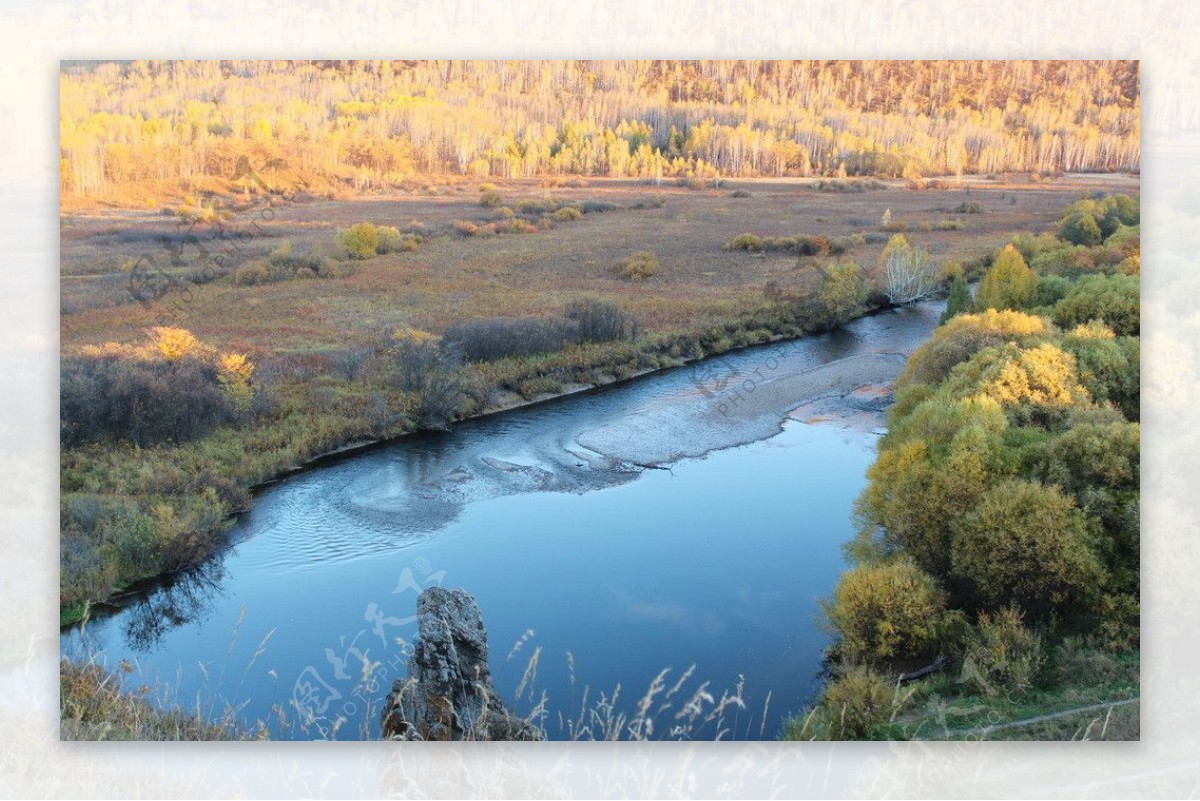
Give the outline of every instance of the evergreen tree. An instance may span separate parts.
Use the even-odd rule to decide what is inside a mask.
[[[960,272],[953,280],[950,289],[946,308],[940,320],[942,324],[959,314],[971,311],[973,303],[967,283],[964,277]]]

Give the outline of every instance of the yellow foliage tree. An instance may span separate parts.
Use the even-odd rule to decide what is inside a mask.
[[[200,343],[198,339],[189,331],[182,328],[163,326],[157,326],[148,330],[148,335],[153,345],[164,359],[171,361],[178,361],[196,350]]]
[[[1090,401],[1090,395],[1079,381],[1074,357],[1048,342],[1032,348],[1022,349],[1012,344],[983,350],[967,364],[953,373],[949,382],[952,391],[989,398],[1008,408],[1022,405],[1045,406],[1069,406]]]
[[[975,299],[976,307],[982,309],[992,308],[1001,310],[1019,308],[1029,305],[1034,297],[1038,281],[1037,277],[1018,250],[1010,242],[1000,253],[982,280]]]
[[[218,380],[223,390],[230,395],[238,409],[242,411],[248,408],[253,396],[253,390],[250,384],[250,379],[255,368],[245,354],[228,353],[222,355],[219,361],[220,371],[218,375]]]
[[[988,309],[980,313],[957,315],[936,330],[933,335],[912,354],[897,384],[898,389],[917,384],[936,384],[944,380],[955,365],[968,360],[983,348],[1008,342],[1030,345],[1050,333],[1050,328],[1042,318],[1015,311]]]

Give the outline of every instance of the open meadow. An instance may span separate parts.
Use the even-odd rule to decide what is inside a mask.
[[[576,180],[586,186],[548,186],[536,180],[493,183],[482,193],[479,181],[458,178],[411,189],[411,193],[333,200],[296,193],[292,199],[233,196],[210,221],[156,210],[97,208],[65,214],[62,220],[62,343],[65,354],[85,345],[142,341],[146,327],[164,324],[188,329],[203,341],[260,357],[287,355],[331,355],[404,326],[440,335],[452,323],[488,317],[561,316],[567,303],[585,295],[615,302],[652,333],[685,329],[761,303],[769,282],[784,291],[801,280],[805,265],[849,260],[872,272],[891,234],[901,232],[938,262],[976,263],[1017,234],[1053,229],[1068,204],[1088,193],[1136,189],[1137,178],[1097,174],[1036,181],[969,179],[937,189],[912,190],[902,181],[773,179],[727,181],[700,189],[617,179]],[[420,236],[412,249],[351,261],[338,252],[336,232],[366,221]],[[826,237],[840,252],[799,255],[795,249],[753,252],[727,249],[727,243],[745,232],[761,237]],[[279,248],[330,264],[329,270],[293,267],[284,280],[254,280],[245,266],[266,263]],[[635,252],[653,252],[662,267],[644,281],[622,278],[618,262]],[[500,196],[497,206],[480,205],[488,192]],[[146,271],[157,299],[136,278]],[[575,205],[583,214],[561,213]]]

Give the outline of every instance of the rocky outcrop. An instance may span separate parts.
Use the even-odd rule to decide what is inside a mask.
[[[423,591],[417,599],[418,634],[413,653],[408,662],[408,678],[396,680],[385,702],[381,720],[385,739],[418,740],[541,740],[540,732],[526,721],[514,716],[505,708],[493,683],[488,662],[487,635],[476,600],[464,590],[433,587]]]

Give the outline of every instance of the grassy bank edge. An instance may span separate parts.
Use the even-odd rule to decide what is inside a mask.
[[[638,359],[658,359],[658,366],[634,368],[625,373],[600,376],[590,385],[565,386],[561,391],[539,393],[533,397],[489,406],[456,417],[447,426],[526,408],[572,396],[609,389],[651,375],[696,364],[712,358],[754,347],[799,340],[821,333],[821,330],[795,330],[788,333],[770,331],[769,335],[727,347],[707,346],[697,338],[692,340],[701,355],[672,357],[657,351],[660,337],[648,336],[637,346],[633,356]],[[275,484],[319,466],[340,461],[418,434],[428,433],[429,429],[408,428],[376,437],[356,438],[330,446],[320,447],[298,459],[283,457],[268,469],[266,477],[245,482],[240,488],[253,495]],[[128,577],[104,598],[60,606],[60,629],[83,622],[93,607],[110,605],[123,595],[170,576],[175,570]],[[219,552],[227,544],[223,535],[204,538],[206,545],[192,565]],[[892,307],[885,305],[868,305],[845,322],[880,313]],[[237,509],[220,521],[220,533],[227,531],[246,510]],[[743,333],[749,337],[754,331],[743,328]]]

